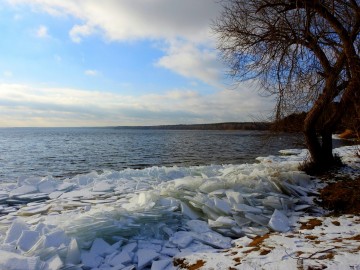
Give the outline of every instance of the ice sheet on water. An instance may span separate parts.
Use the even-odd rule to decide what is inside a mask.
[[[0,184],[0,213],[5,214],[6,209],[11,209],[13,213],[0,219],[0,241],[7,250],[21,253],[12,255],[18,262],[37,264],[47,270],[58,266],[71,267],[81,263],[90,267],[107,266],[120,262],[125,267],[145,266],[159,256],[164,263],[178,252],[231,247],[231,237],[263,235],[270,230],[285,231],[290,229],[289,221],[287,217],[291,212],[311,208],[306,196],[313,193],[313,185],[308,176],[296,170],[296,166],[305,158],[305,151],[286,151],[287,156],[272,156],[258,159],[261,163],[234,165],[217,165],[182,168],[178,167],[154,167],[141,170],[107,171],[101,174],[95,172],[85,175],[79,175],[62,182],[49,177],[43,178],[19,179],[18,183],[8,184]],[[151,255],[147,250],[155,250]],[[5,261],[0,259],[0,263],[9,263]],[[7,206],[10,202],[16,206]]]

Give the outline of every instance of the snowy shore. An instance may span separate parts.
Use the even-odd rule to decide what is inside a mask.
[[[313,204],[313,199],[322,183],[297,170],[297,165],[306,158],[306,150],[281,150],[283,155],[258,158],[258,163],[237,165],[218,165],[182,168],[154,167],[142,170],[109,171],[101,174],[95,172],[60,181],[50,177],[21,179],[16,183],[0,183],[0,269],[74,269],[177,269],[182,268],[205,269],[306,269],[310,266],[319,267],[326,266],[330,269],[360,269],[360,220],[359,216],[324,217],[324,210]],[[360,175],[359,159],[354,155],[356,146],[335,149],[347,165],[346,174]]]

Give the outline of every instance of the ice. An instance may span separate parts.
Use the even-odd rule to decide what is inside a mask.
[[[94,255],[89,252],[85,251],[84,250],[81,254],[81,261],[82,263],[85,267],[94,268],[98,267],[103,261],[103,258],[99,256]]]
[[[228,202],[224,200],[217,198],[214,199],[215,208],[219,211],[225,214],[230,214],[231,210],[231,208]]]
[[[34,215],[41,213],[47,212],[52,206],[52,205],[43,203],[45,204],[31,205],[33,206],[22,207],[18,212],[19,215],[29,216]]]
[[[20,237],[23,231],[29,231],[29,228],[27,224],[23,221],[19,219],[16,219],[12,224],[6,233],[4,243],[8,244],[15,243]]]
[[[182,202],[180,203],[181,207],[181,211],[183,215],[191,219],[196,219],[200,218],[200,215],[190,208],[186,203]]]
[[[254,207],[244,204],[237,204],[234,206],[234,210],[242,212],[247,212],[258,213],[262,213],[262,210],[258,208]]]
[[[138,270],[142,269],[149,264],[155,259],[157,259],[159,256],[160,255],[156,252],[150,249],[139,249],[137,252],[138,263],[137,268]]]
[[[226,248],[230,248],[231,246],[231,238],[222,236],[222,235],[216,232],[211,231],[200,234],[194,235],[194,238],[199,241],[207,245],[217,248],[225,249]]]
[[[52,232],[51,232],[48,234],[44,235],[44,239],[43,248],[56,247],[58,247],[63,244],[66,246],[68,246],[70,242],[70,240],[66,235],[64,231],[60,230],[56,230]]]
[[[122,250],[124,251],[131,252],[135,251],[137,248],[137,243],[128,243],[127,245],[123,246]]]
[[[109,262],[110,265],[115,266],[121,264],[126,264],[132,262],[132,258],[127,251],[123,251],[121,252],[112,258]]]
[[[163,260],[155,261],[152,263],[151,270],[162,270],[166,269],[166,267],[173,261],[169,259],[166,260]]]
[[[106,254],[110,254],[115,251],[110,245],[101,238],[96,238],[93,243],[89,252],[95,256],[97,255],[102,256],[103,256]]]
[[[289,219],[280,211],[276,209],[271,217],[270,221],[269,222],[269,227],[273,229],[275,231],[281,232],[285,232],[290,230],[289,221]]]
[[[33,186],[27,185],[23,185],[11,191],[9,194],[10,197],[14,197],[17,196],[31,193],[35,193],[38,192],[37,188]]]
[[[153,167],[141,170],[108,171],[100,174],[94,172],[61,181],[51,178],[40,178],[22,179],[12,184],[0,184],[0,238],[0,250],[17,253],[26,263],[30,257],[39,264],[40,270],[43,264],[54,269],[62,264],[64,269],[81,269],[82,263],[84,269],[96,268],[101,269],[152,268],[171,267],[162,265],[180,252],[197,252],[201,250],[217,250],[231,247],[232,239],[245,235],[249,237],[266,234],[270,230],[282,232],[290,230],[290,218],[303,210],[314,211],[309,196],[314,193],[314,186],[309,177],[295,168],[305,157],[303,150],[288,156],[272,156],[259,159],[260,163],[235,165],[215,165],[184,168],[178,167]]]
[[[109,192],[113,190],[114,190],[115,186],[113,184],[106,181],[103,181],[95,183],[92,189],[92,191],[97,192]]]
[[[75,265],[80,263],[80,255],[81,255],[76,239],[72,238],[74,239],[71,239],[67,252],[66,258],[66,262],[67,264],[71,264]]]
[[[27,257],[17,254],[1,250],[0,251],[0,269],[9,270],[37,270],[44,269],[45,263],[41,261],[38,257]]]
[[[63,263],[62,261],[58,255],[55,255],[55,256],[48,260],[47,261],[48,265],[48,269],[51,270],[57,270],[62,268],[64,264]]]
[[[211,230],[209,227],[208,223],[204,222],[206,221],[196,220],[191,220],[186,223],[186,224],[189,228],[192,231],[196,233],[202,233],[207,232]]]
[[[265,226],[269,223],[269,218],[263,215],[259,214],[246,213],[245,215],[245,219],[246,218],[260,225]]]
[[[56,189],[58,182],[52,179],[43,179],[37,186],[39,192],[48,194],[54,192]]]
[[[39,232],[35,231],[26,230],[22,230],[22,232],[17,242],[17,246],[23,251],[25,252],[29,251],[34,244],[39,240],[40,234]]]
[[[243,204],[244,202],[243,195],[242,197],[241,193],[233,191],[234,190],[227,190],[226,192],[226,196],[231,204],[233,205],[238,204]]]
[[[180,248],[186,248],[194,239],[195,234],[191,232],[182,231],[178,231],[180,232],[177,232],[169,239],[171,243],[172,243],[179,247]]]

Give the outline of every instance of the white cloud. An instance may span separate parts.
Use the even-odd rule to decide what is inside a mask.
[[[0,113],[7,116],[0,121],[0,126],[26,126],[30,124],[34,126],[97,126],[120,125],[145,125],[216,122],[231,121],[252,121],[251,116],[260,113],[268,113],[273,106],[271,100],[260,98],[255,91],[247,86],[243,86],[236,90],[225,90],[207,95],[202,95],[193,90],[177,90],[169,91],[163,94],[147,94],[139,96],[124,95],[107,92],[98,92],[64,88],[38,88],[24,85],[10,84],[0,84]]]
[[[76,43],[80,43],[81,42],[83,37],[89,36],[95,32],[95,28],[87,24],[83,24],[85,25],[76,25],[71,29],[69,34],[72,41]]]
[[[219,86],[220,74],[221,69],[222,71],[222,66],[218,60],[216,52],[207,48],[205,49],[200,49],[193,44],[180,42],[174,43],[174,41],[167,50],[167,55],[166,55],[159,59],[156,65],[166,68],[180,74],[185,77],[193,79],[197,79],[214,86]]]
[[[42,25],[40,25],[36,31],[36,36],[40,38],[45,38],[49,37],[48,28],[46,26]]]
[[[35,9],[44,11],[53,15],[71,15],[83,21],[84,25],[97,27],[101,28],[108,39],[115,40],[148,39],[173,39],[179,37],[192,41],[201,42],[209,38],[209,24],[214,17],[218,14],[219,4],[214,0],[183,0],[179,1],[159,0],[124,0],[120,1],[116,0],[109,0],[105,1],[91,0],[84,1],[74,0],[7,0],[12,4],[29,4]]]
[[[86,70],[84,73],[85,75],[90,76],[98,76],[99,75],[99,71],[95,70]]]
[[[105,1],[91,0],[82,1],[78,0],[7,0],[13,4],[28,4],[35,10],[40,10],[56,16],[63,15],[70,15],[81,21],[72,27],[69,32],[72,42],[81,43],[87,36],[99,34],[109,41],[128,41],[141,40],[164,41],[167,46],[165,50],[166,55],[158,60],[158,65],[188,78],[194,78],[212,84],[218,79],[221,71],[220,65],[216,60],[216,52],[209,50],[214,47],[214,38],[211,34],[210,25],[218,14],[220,7],[219,0],[180,0],[176,1],[162,0],[109,0]]]

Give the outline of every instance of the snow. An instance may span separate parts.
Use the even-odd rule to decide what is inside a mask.
[[[326,265],[330,269],[360,269],[359,249],[360,222],[357,216],[341,216],[336,219],[342,226],[336,226],[333,217],[322,217],[324,211],[312,203],[312,199],[322,184],[296,169],[308,154],[306,150],[293,149],[281,151],[283,155],[257,158],[258,162],[253,164],[200,166],[184,168],[174,167],[153,167],[141,170],[108,171],[101,174],[94,172],[61,181],[51,178],[22,178],[16,183],[0,184],[0,269],[103,269],[175,269],[172,262],[178,257],[189,265],[204,261],[203,269],[254,269],[260,266],[265,269],[294,269],[302,267]],[[360,175],[359,158],[354,155],[356,147],[342,147],[335,150],[349,166],[346,173]],[[305,222],[315,217],[325,224],[312,230],[300,229],[300,222]],[[254,245],[252,240],[262,236],[261,245]]]

